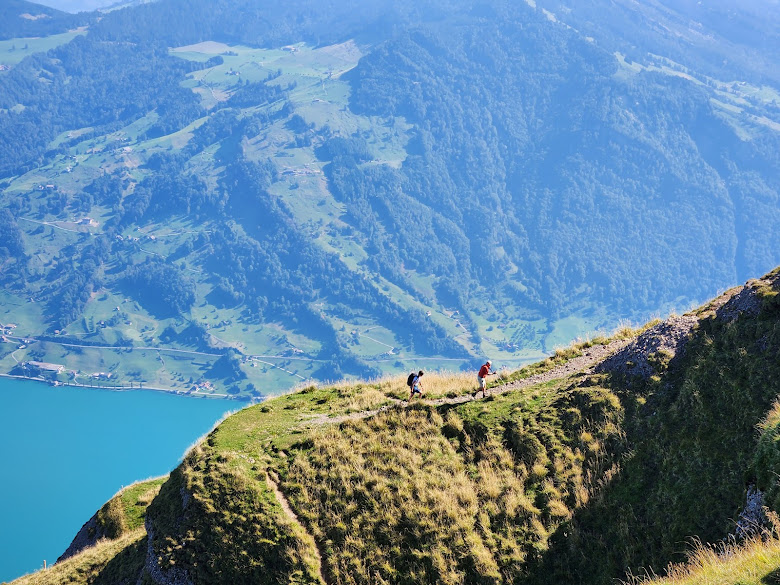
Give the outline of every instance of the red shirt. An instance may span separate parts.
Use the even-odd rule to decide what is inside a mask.
[[[488,364],[483,364],[478,373],[478,377],[482,378],[486,378],[486,376],[490,373]]]

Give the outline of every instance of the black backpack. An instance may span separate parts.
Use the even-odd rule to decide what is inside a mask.
[[[407,381],[407,386],[411,388],[414,382],[414,380],[417,375],[415,372],[413,372],[408,376]]]

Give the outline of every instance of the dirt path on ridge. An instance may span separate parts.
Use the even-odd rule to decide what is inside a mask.
[[[607,357],[619,351],[628,345],[632,340],[618,339],[606,345],[595,345],[583,350],[583,354],[549,370],[523,379],[514,381],[488,389],[488,396],[497,395],[516,390],[583,372],[591,371],[594,366],[602,361]],[[337,424],[350,420],[362,420],[394,408],[406,408],[415,403],[404,400],[390,399],[392,403],[379,408],[333,417],[326,415],[319,416],[305,421],[306,424],[322,425],[327,424]],[[443,405],[455,405],[481,399],[473,398],[471,394],[465,394],[460,396],[427,400],[423,398],[421,402],[428,405],[438,406]]]
[[[321,582],[327,585],[328,581],[325,579],[323,571],[323,555],[318,543],[314,537],[301,522],[297,515],[293,510],[289,502],[286,497],[280,489],[278,485],[278,479],[273,472],[268,471],[266,475],[266,480],[269,486],[272,490],[277,500],[281,506],[286,516],[306,534],[311,537],[314,547],[315,554],[317,562],[317,572]]]

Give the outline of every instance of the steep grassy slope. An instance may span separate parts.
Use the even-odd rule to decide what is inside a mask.
[[[120,583],[126,574],[140,571],[145,562],[147,542],[144,520],[148,506],[167,478],[161,477],[136,483],[123,489],[107,502],[82,528],[55,565],[45,570],[20,578],[14,582],[19,584],[68,583],[94,583],[113,584]]]
[[[774,404],[780,392],[780,268],[763,279],[731,291],[694,313],[656,324],[632,340],[613,343],[614,354],[587,372],[495,392],[488,400],[471,400],[469,378],[430,377],[425,401],[406,406],[403,380],[305,390],[245,409],[225,421],[183,460],[148,508],[146,553],[138,543],[124,552],[123,579],[151,583],[319,582],[336,583],[604,583],[649,569],[659,572],[671,561],[682,560],[687,540],[714,542],[732,532],[746,500],[746,486],[756,486],[770,507],[775,507],[778,490],[778,407]],[[773,541],[765,549],[739,559],[765,576],[778,568]]]
[[[141,528],[113,540],[103,540],[79,554],[38,572],[20,578],[12,582],[18,585],[58,585],[66,583],[81,584],[103,584],[107,585],[127,583],[127,576],[139,573],[143,567],[147,546],[146,532]]]
[[[93,546],[102,539],[114,540],[132,533],[136,532],[143,527],[146,511],[150,503],[159,492],[161,486],[167,478],[163,477],[136,483],[123,489],[110,500],[88,521],[84,525],[65,552],[58,559],[58,563],[77,554],[83,550]]]
[[[763,438],[759,448],[757,428],[780,392],[780,328],[778,304],[778,270],[766,279],[730,292],[698,313],[699,320],[683,352],[670,361],[670,354],[663,350],[649,357],[652,371],[643,376],[631,376],[637,370],[631,355],[612,365],[609,384],[624,401],[635,400],[636,410],[625,425],[626,446],[630,448],[600,493],[587,509],[575,516],[567,528],[553,539],[552,551],[540,566],[540,574],[572,579],[572,575],[595,575],[604,581],[628,568],[640,573],[642,567],[662,568],[668,561],[684,559],[685,542],[694,537],[711,542],[734,530],[734,522],[745,503],[745,486],[758,483],[760,489],[770,489],[774,482],[768,476],[765,463],[755,466],[756,457],[776,457]]]

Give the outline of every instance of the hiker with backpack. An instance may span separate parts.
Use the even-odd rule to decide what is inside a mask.
[[[477,375],[478,384],[478,388],[472,393],[472,397],[476,397],[476,394],[481,390],[483,394],[483,399],[486,395],[487,376],[496,374],[496,372],[491,370],[491,361],[487,360],[485,364],[482,365]]]
[[[416,393],[422,397],[422,388],[420,379],[425,374],[421,369],[416,375],[413,371],[408,377],[407,380],[407,384],[411,390],[409,400],[410,402]]]

